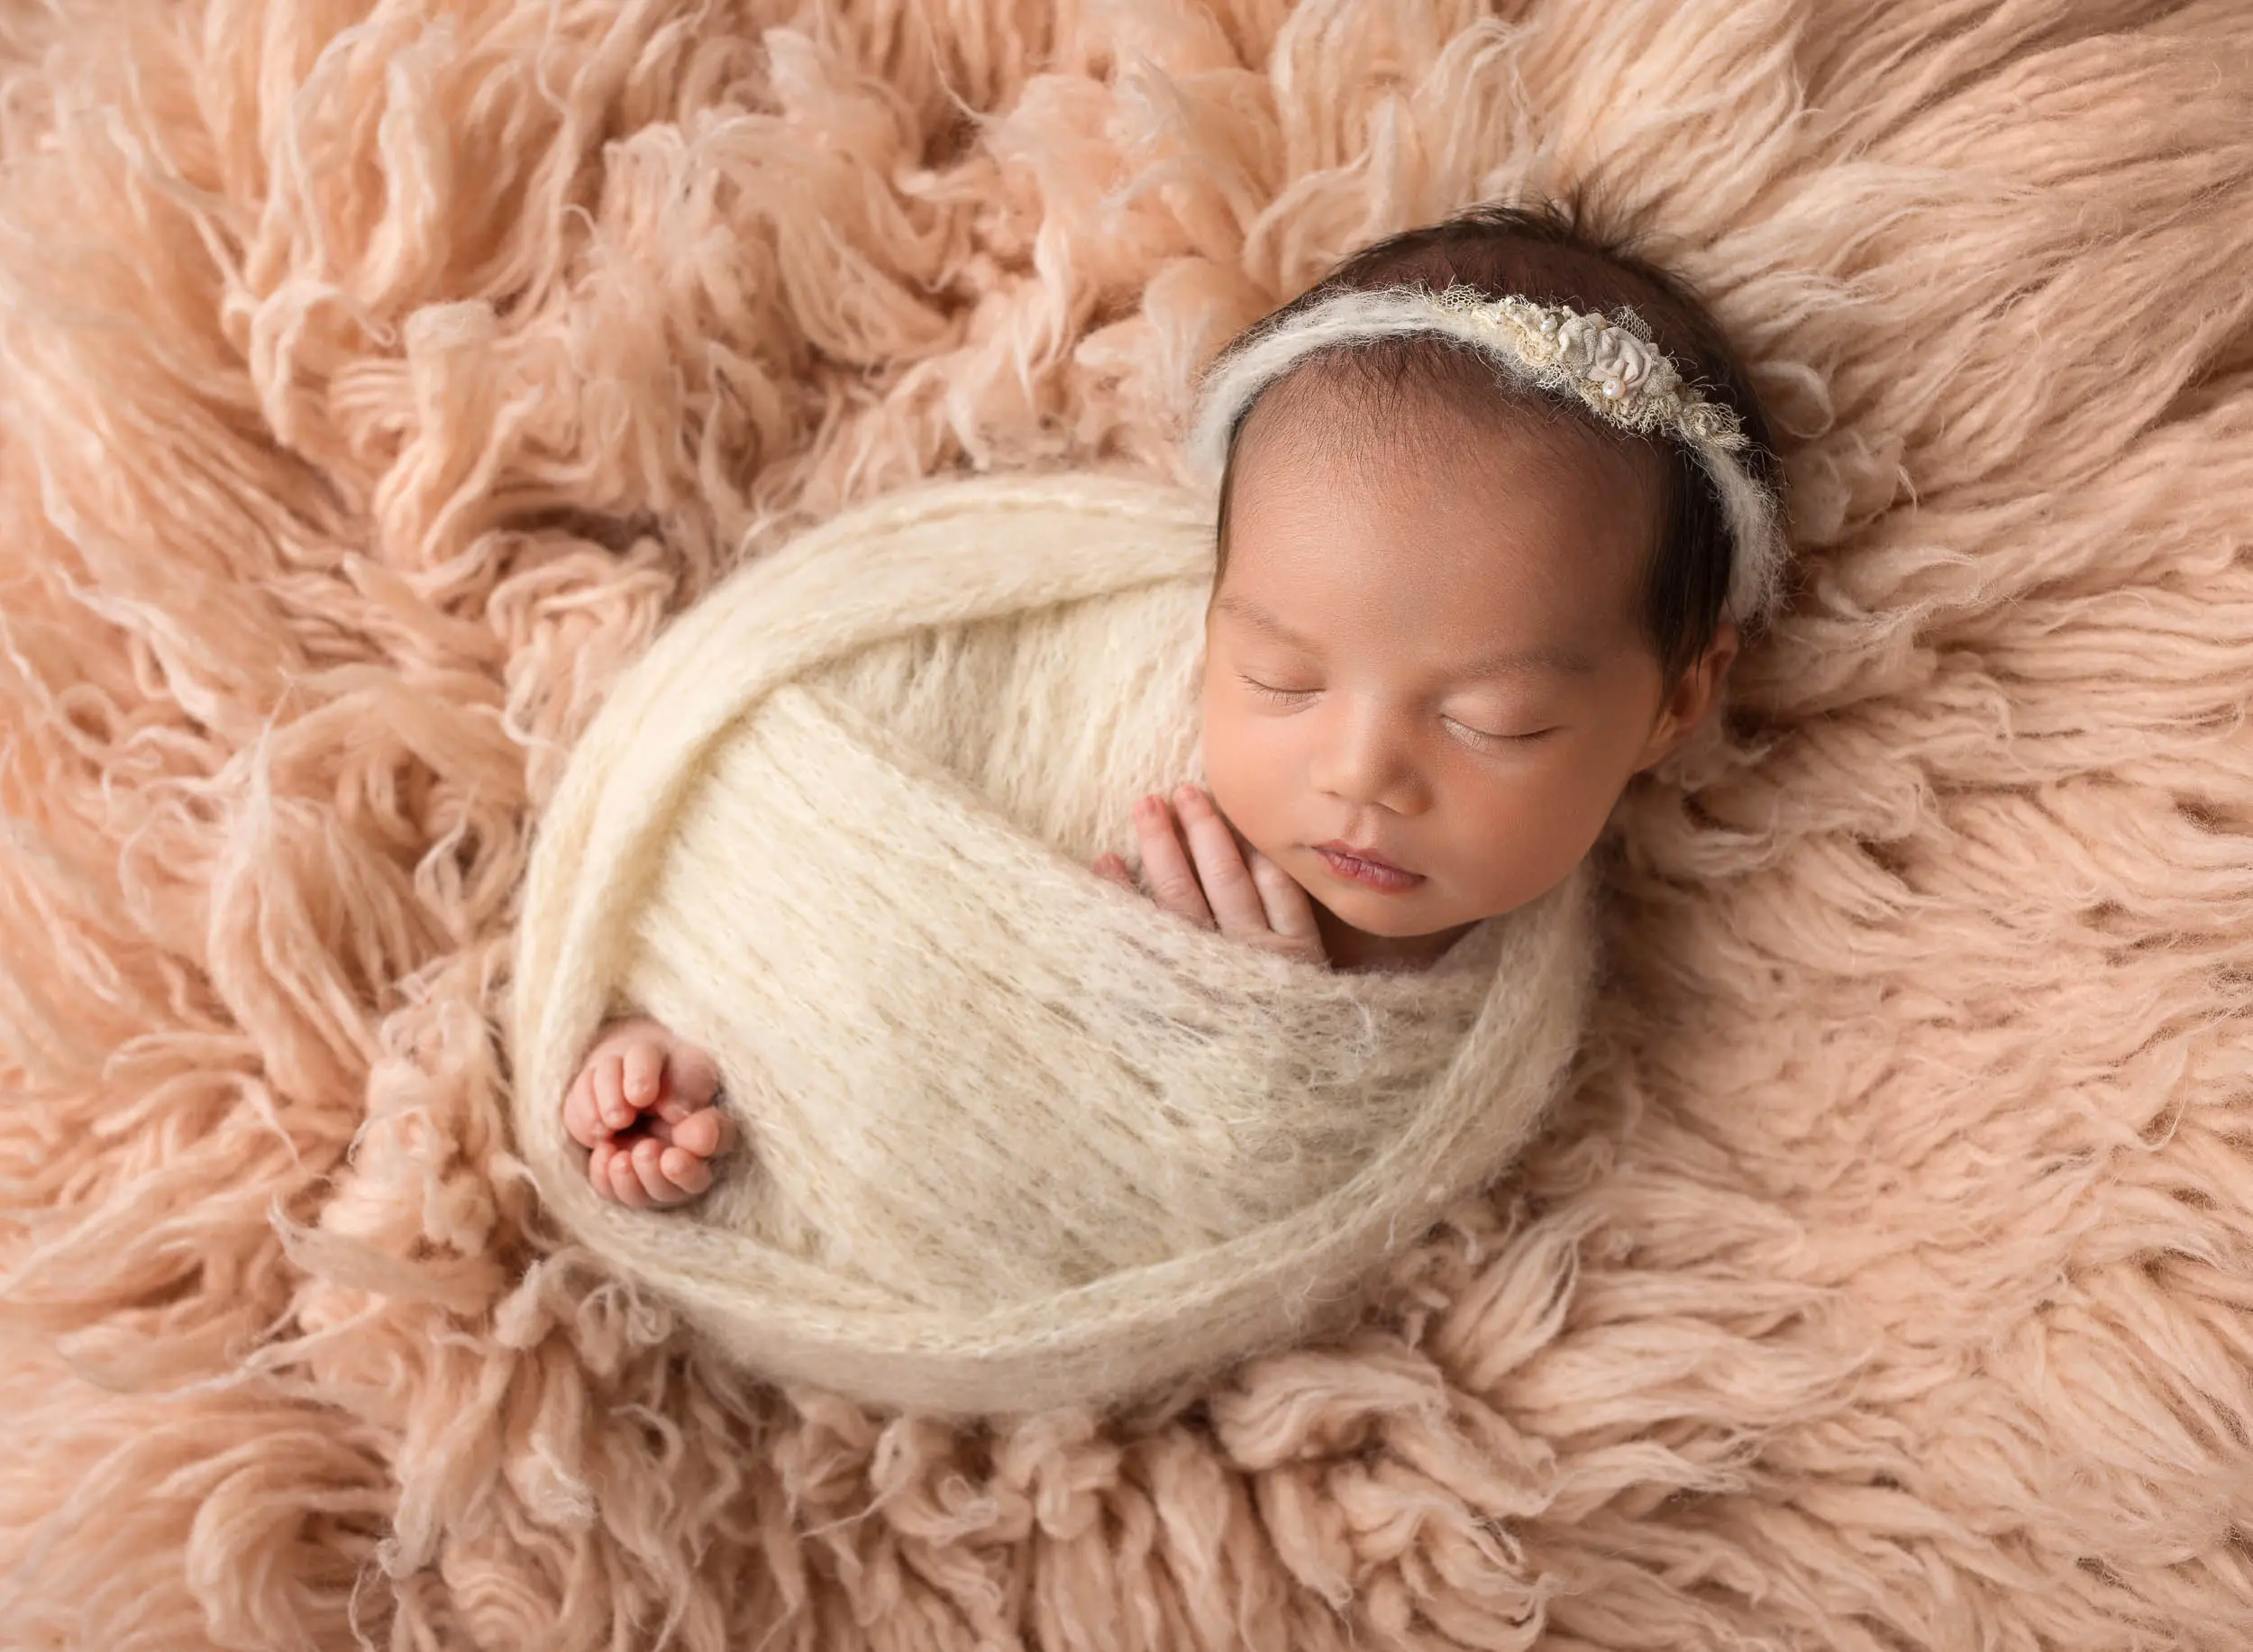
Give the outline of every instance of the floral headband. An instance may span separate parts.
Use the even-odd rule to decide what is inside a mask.
[[[1209,477],[1219,475],[1235,432],[1258,396],[1316,349],[1412,334],[1441,334],[1467,343],[1521,381],[1579,403],[1615,427],[1674,440],[1692,452],[1713,484],[1729,525],[1734,552],[1726,611],[1741,626],[1765,616],[1775,601],[1786,553],[1774,497],[1737,459],[1748,444],[1735,410],[1699,394],[1656,344],[1649,325],[1627,306],[1605,315],[1539,304],[1515,295],[1491,299],[1473,288],[1456,284],[1436,295],[1420,287],[1342,293],[1291,315],[1217,361],[1204,381],[1189,444],[1190,457]]]

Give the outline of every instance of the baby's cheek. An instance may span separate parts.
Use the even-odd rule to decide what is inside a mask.
[[[1583,811],[1574,798],[1537,795],[1514,798],[1498,806],[1490,799],[1485,809],[1464,806],[1456,814],[1457,833],[1451,844],[1453,887],[1472,917],[1500,915],[1533,900],[1563,880],[1584,855],[1594,834],[1583,828]]]
[[[1225,717],[1208,723],[1202,754],[1209,789],[1219,811],[1247,841],[1272,857],[1289,837],[1286,789],[1279,753]]]

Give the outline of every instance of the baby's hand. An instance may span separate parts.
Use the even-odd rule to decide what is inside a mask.
[[[719,1086],[719,1071],[707,1054],[681,1043],[654,1019],[636,1018],[615,1023],[598,1038],[564,1098],[564,1120],[570,1137],[589,1150],[588,1178],[597,1192],[629,1206],[646,1208],[677,1205],[707,1190],[713,1180],[711,1161],[730,1148],[736,1134],[732,1120],[712,1103]]]
[[[1147,890],[1161,907],[1192,922],[1262,948],[1317,963],[1327,962],[1309,895],[1282,867],[1237,837],[1205,792],[1185,785],[1173,794],[1181,830],[1163,797],[1146,796],[1136,806],[1135,816]],[[1130,890],[1136,886],[1132,873],[1117,854],[1104,854],[1093,863],[1098,874]]]

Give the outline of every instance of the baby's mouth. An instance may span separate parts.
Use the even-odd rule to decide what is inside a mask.
[[[1310,846],[1336,877],[1361,886],[1385,892],[1403,892],[1425,882],[1424,876],[1402,869],[1364,852],[1357,852],[1337,842]]]

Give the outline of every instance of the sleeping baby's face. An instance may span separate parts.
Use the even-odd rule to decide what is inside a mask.
[[[1627,781],[1686,739],[1709,707],[1737,645],[1729,625],[1672,696],[1663,696],[1660,660],[1638,625],[1638,582],[1656,536],[1661,472],[1655,454],[1621,452],[1500,404],[1484,415],[1393,397],[1399,411],[1376,418],[1336,404],[1349,391],[1301,371],[1263,396],[1239,434],[1230,497],[1226,564],[1209,611],[1203,697],[1205,769],[1212,797],[1238,832],[1294,877],[1317,901],[1330,957],[1339,964],[1429,962],[1477,920],[1523,906],[1561,881],[1593,846]]]

